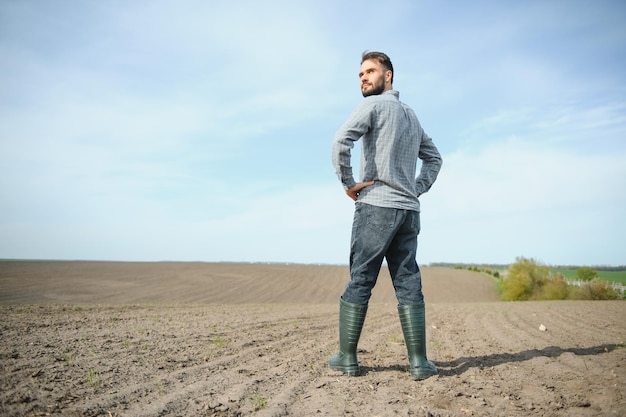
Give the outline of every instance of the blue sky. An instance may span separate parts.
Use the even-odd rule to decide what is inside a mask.
[[[104,1],[0,1],[0,258],[278,262],[347,264],[353,205],[341,188],[330,162],[332,136],[361,99],[357,75],[363,50],[382,50],[390,55],[401,100],[412,106],[444,157],[444,167],[430,192],[422,197],[422,227],[417,261],[424,264],[434,262],[511,263],[519,256],[532,257],[546,264],[626,265],[626,3],[619,1],[342,1]]]

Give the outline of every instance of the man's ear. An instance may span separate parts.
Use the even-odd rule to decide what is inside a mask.
[[[387,70],[385,73],[385,81],[389,83],[391,83],[392,76],[393,72],[391,70]]]

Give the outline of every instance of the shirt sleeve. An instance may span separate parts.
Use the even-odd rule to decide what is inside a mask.
[[[419,151],[419,157],[422,161],[421,171],[416,179],[416,190],[418,196],[427,192],[431,187],[435,181],[442,166],[442,158],[438,150],[429,136],[425,133],[423,133]]]
[[[350,189],[356,185],[351,164],[351,151],[354,147],[354,143],[360,139],[363,135],[369,131],[372,125],[372,108],[365,99],[355,110],[338,131],[335,136],[332,148],[332,163],[339,179],[343,185],[344,189]]]

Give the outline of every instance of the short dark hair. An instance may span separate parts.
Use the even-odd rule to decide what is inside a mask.
[[[378,62],[387,70],[391,70],[392,72],[391,83],[393,84],[394,69],[391,61],[389,57],[385,53],[374,51],[365,51],[362,55],[361,65],[365,60],[373,60]]]

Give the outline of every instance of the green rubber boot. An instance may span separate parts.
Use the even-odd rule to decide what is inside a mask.
[[[349,303],[340,298],[340,306],[339,319],[340,323],[339,330],[339,354],[331,356],[329,363],[329,368],[340,371],[348,375],[354,376],[359,374],[359,367],[357,357],[357,345],[360,337],[368,306]]]
[[[410,364],[410,373],[414,380],[421,380],[437,374],[437,370],[434,364],[426,358],[425,311],[425,304],[414,304],[412,305],[398,305],[398,311],[406,345]]]

